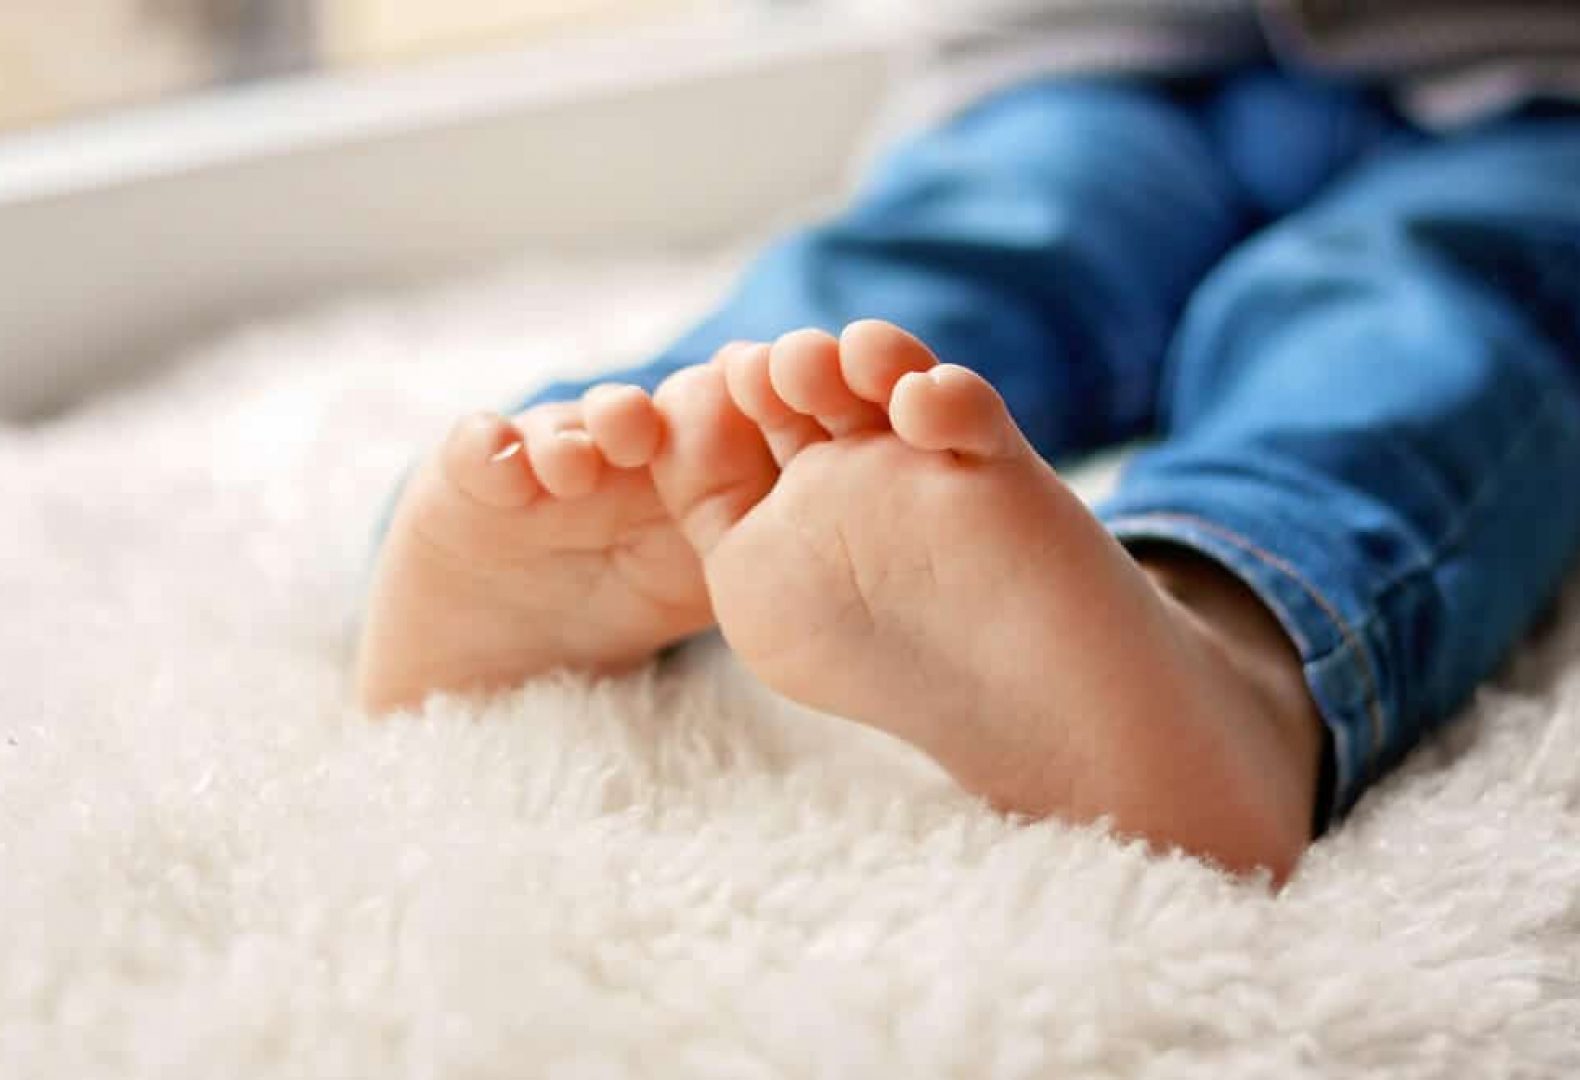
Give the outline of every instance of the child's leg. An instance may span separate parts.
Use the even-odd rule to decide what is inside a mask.
[[[653,463],[660,494],[701,555],[720,624],[742,661],[783,694],[892,732],[929,752],[966,786],[1008,809],[1085,820],[1107,815],[1120,830],[1211,857],[1227,866],[1287,873],[1310,837],[1324,730],[1337,742],[1336,792],[1320,810],[1348,808],[1367,780],[1463,699],[1546,601],[1580,539],[1580,120],[1512,126],[1455,144],[1399,150],[1232,258],[1199,293],[1182,332],[1167,394],[1169,440],[1132,466],[1099,525],[1034,453],[987,383],[964,369],[934,365],[921,344],[883,325],[862,324],[841,343],[693,368],[662,387],[657,404],[675,432],[732,402],[770,435],[783,472],[761,501],[722,507],[693,497],[711,463],[682,436]],[[861,406],[879,409],[884,421],[852,431],[797,433],[789,420]]]
[[[835,335],[853,321],[870,318],[900,323],[926,341],[944,360],[970,364],[998,387],[1039,451],[1052,458],[1134,437],[1151,424],[1161,364],[1181,308],[1209,269],[1253,225],[1254,209],[1215,140],[1214,92],[1133,82],[1052,80],[1005,91],[890,153],[838,218],[789,236],[759,256],[718,311],[647,365],[618,377],[652,391],[674,371],[705,362],[728,341],[771,342],[786,333],[813,327]],[[550,386],[528,402],[575,399],[587,384]],[[1344,151],[1323,131],[1314,153],[1337,159]],[[1324,102],[1316,107],[1342,111],[1346,105]]]
[[[839,343],[807,341],[791,352],[733,351],[719,364],[693,366],[664,382],[655,400],[673,434],[652,465],[660,495],[701,557],[720,626],[738,658],[763,681],[794,700],[888,731],[928,752],[966,788],[1005,810],[1085,821],[1107,816],[1121,832],[1210,857],[1235,871],[1267,866],[1281,879],[1310,841],[1322,729],[1288,638],[1253,594],[1228,576],[1206,577],[1172,559],[1145,570],[1122,549],[1026,441],[990,384],[966,368],[938,364],[921,342],[886,323],[854,325]],[[715,462],[691,434],[732,406],[759,425],[783,471],[757,500],[722,502],[706,497]],[[824,417],[866,411],[872,423],[830,430]]]
[[[1212,143],[1200,105],[1160,89],[1122,84],[1046,83],[1008,92],[895,153],[841,218],[794,235],[763,256],[719,313],[647,368],[618,377],[645,390],[684,365],[703,362],[732,338],[765,341],[799,326],[838,330],[853,319],[879,314],[904,320],[946,352],[987,369],[1043,452],[1051,454],[1132,434],[1149,423],[1162,356],[1174,321],[1192,287],[1246,226],[1248,214]],[[664,645],[708,627],[713,618],[697,560],[660,507],[645,468],[660,441],[657,418],[643,392],[553,386],[512,422],[492,415],[470,419],[413,477],[394,516],[373,580],[359,666],[360,700],[373,709],[411,704],[431,690],[509,685],[554,666],[606,671],[639,662]],[[697,418],[687,436],[728,469],[705,473],[710,492],[750,503],[772,484],[775,466],[754,431],[746,433],[728,410]],[[780,351],[808,344],[803,334]]]
[[[1169,440],[1134,463],[1101,517],[1135,551],[1151,539],[1190,548],[1241,576],[1277,615],[1298,646],[1309,685],[1331,735],[1332,790],[1322,814],[1341,815],[1384,769],[1459,705],[1507,652],[1550,596],[1580,543],[1580,114],[1565,119],[1529,120],[1384,157],[1233,257],[1201,288],[1177,340],[1163,406]]]

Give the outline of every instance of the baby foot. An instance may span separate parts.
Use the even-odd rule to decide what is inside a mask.
[[[656,402],[672,431],[704,427],[733,405],[753,421],[783,472],[774,483],[729,487],[730,498],[717,498],[721,460],[680,438],[657,454],[653,468],[660,496],[701,557],[719,625],[741,661],[769,685],[794,700],[886,730],[924,749],[968,788],[1004,810],[1084,821],[1107,816],[1119,831],[1207,856],[1235,870],[1267,866],[1282,879],[1308,842],[1316,769],[1316,722],[1295,663],[1269,663],[1260,644],[1242,654],[1238,613],[1220,633],[1221,604],[1190,608],[1119,546],[1026,442],[991,386],[967,369],[938,363],[918,340],[887,324],[868,322],[851,326],[840,341],[812,331],[793,334],[766,348],[736,351],[721,365],[693,369],[660,389]],[[1273,622],[1274,648],[1293,653]]]
[[[648,466],[663,437],[661,420],[648,395],[638,388],[606,385],[591,389],[579,402],[538,405],[514,420],[487,414],[464,419],[411,478],[398,506],[374,572],[358,661],[358,695],[361,706],[375,712],[416,704],[431,691],[502,689],[554,668],[610,674],[638,665],[662,648],[713,625],[698,557],[675,528],[654,490]],[[755,428],[733,413],[691,420],[685,446],[713,462],[713,482],[772,483],[773,463],[750,452],[762,442]]]

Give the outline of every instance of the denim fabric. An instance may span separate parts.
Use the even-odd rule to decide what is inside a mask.
[[[1126,544],[1183,544],[1235,572],[1270,606],[1297,645],[1330,735],[1319,827],[1347,811],[1370,783],[1471,694],[1552,596],[1580,541],[1580,114],[1559,109],[1517,116],[1442,140],[1423,136],[1367,93],[1260,69],[1209,82],[1039,81],[997,95],[891,153],[841,217],[790,236],[760,256],[719,311],[649,365],[616,377],[650,387],[732,339],[766,340],[800,326],[837,330],[856,318],[890,318],[995,383],[1036,448],[1053,461],[1143,435],[1160,438],[1129,465],[1099,515]],[[560,383],[531,400],[572,398],[584,387]]]

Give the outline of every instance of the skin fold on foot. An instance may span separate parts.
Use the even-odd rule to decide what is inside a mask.
[[[796,701],[888,731],[927,752],[967,788],[1005,811],[1084,822],[1106,817],[1118,832],[1203,856],[1234,872],[1266,867],[1281,882],[1309,842],[1321,729],[1291,644],[1248,589],[1206,560],[1164,553],[1145,566],[1119,545],[1026,442],[995,391],[972,371],[938,362],[920,342],[889,324],[863,321],[838,339],[812,330],[793,333],[770,345],[741,345],[669,379],[654,395],[667,435],[651,460],[658,495],[700,559],[714,613],[735,654],[765,683]]]
[[[429,692],[503,689],[555,668],[612,674],[643,663],[659,649],[711,626],[713,619],[697,555],[676,529],[654,490],[648,466],[662,436],[660,418],[647,394],[635,387],[600,385],[577,402],[542,404],[513,419],[484,413],[463,420],[409,481],[395,512],[372,578],[357,665],[357,699],[373,713],[417,705]],[[724,461],[748,462],[759,440],[745,421],[708,432],[698,450]]]

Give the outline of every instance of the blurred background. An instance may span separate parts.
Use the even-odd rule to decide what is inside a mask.
[[[15,129],[236,82],[307,71],[388,66],[469,52],[501,49],[595,31],[603,33],[683,18],[730,17],[759,8],[806,6],[814,0],[6,0],[0,7],[0,129]]]
[[[0,424],[41,418],[232,328],[353,294],[441,281],[517,259],[628,252],[667,255],[748,244],[839,196],[866,147],[892,78],[896,20],[875,15],[883,0],[0,0]]]

